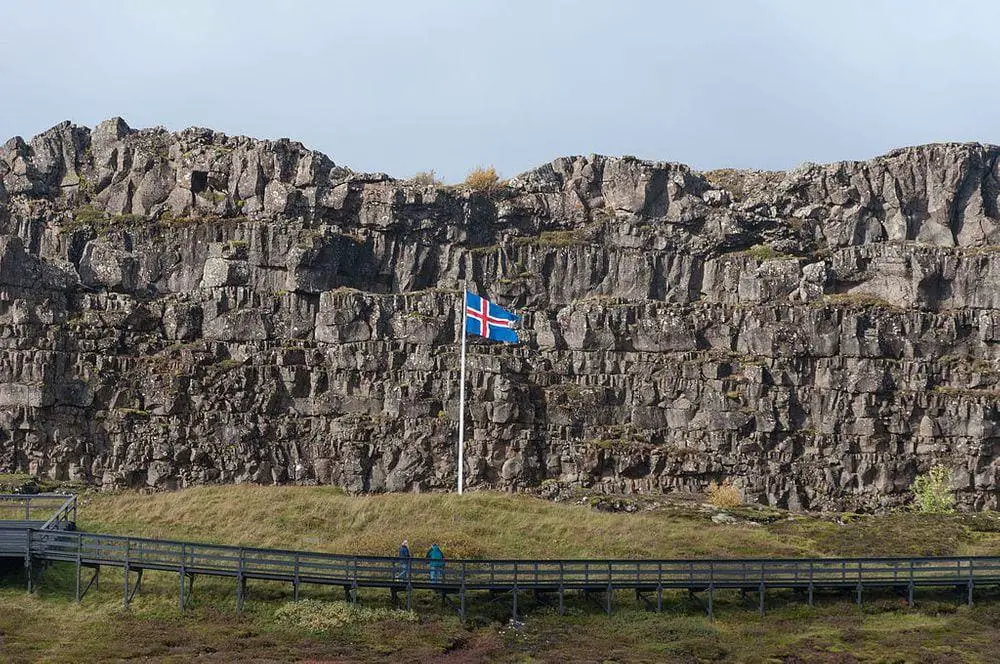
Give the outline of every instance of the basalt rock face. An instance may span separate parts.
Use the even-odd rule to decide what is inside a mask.
[[[23,471],[103,485],[171,488],[195,483],[319,481],[362,492],[450,489],[455,483],[458,406],[458,303],[462,283],[523,314],[521,346],[500,346],[472,337],[469,346],[466,475],[471,486],[518,489],[553,481],[615,491],[703,490],[710,482],[732,479],[748,500],[802,509],[875,509],[903,502],[914,476],[936,462],[946,464],[963,507],[996,507],[1000,472],[1000,221],[1000,148],[975,144],[934,145],[903,149],[870,161],[804,166],[791,172],[693,171],[683,165],[596,156],[561,158],[486,192],[402,182],[381,174],[357,174],[292,141],[256,141],[200,129],[135,131],[116,118],[90,130],[64,123],[26,143],[17,137],[0,148],[0,472]]]

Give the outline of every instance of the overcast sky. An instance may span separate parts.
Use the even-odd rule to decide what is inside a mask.
[[[938,141],[1000,142],[1000,3],[990,1],[856,0],[818,1],[438,0],[319,1],[79,0],[53,2],[0,0],[0,141],[14,135],[31,136],[63,120],[89,125],[119,114],[134,127],[162,125],[175,131],[193,125],[264,138],[290,137],[328,154],[339,165],[405,177],[430,168],[452,183],[477,165],[493,165],[509,177],[561,155],[605,153],[684,162],[701,169],[720,167],[787,168],[801,163],[870,157],[897,146]]]

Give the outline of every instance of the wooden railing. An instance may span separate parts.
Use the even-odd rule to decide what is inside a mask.
[[[44,523],[52,517],[54,513],[62,511],[68,503],[72,503],[72,513],[75,520],[76,495],[45,493],[40,494],[10,495],[0,495],[0,527],[4,521],[18,521],[22,522],[33,521]]]
[[[558,593],[560,609],[565,591],[576,590],[603,594],[609,613],[614,590],[633,589],[637,595],[656,593],[656,608],[661,607],[663,590],[679,589],[708,593],[708,610],[711,615],[713,592],[723,588],[759,593],[762,612],[765,590],[779,588],[805,590],[812,605],[814,590],[824,588],[849,589],[860,604],[864,587],[890,587],[905,592],[912,605],[915,587],[953,587],[965,590],[970,605],[976,586],[1000,585],[1000,556],[770,559],[616,559],[440,560],[351,555],[222,545],[75,532],[76,504],[75,496],[51,495],[0,498],[0,504],[13,505],[16,516],[40,516],[46,508],[46,522],[20,518],[25,527],[0,529],[0,553],[24,557],[30,589],[36,565],[62,562],[75,564],[77,571],[77,598],[81,598],[80,568],[116,567],[125,569],[125,604],[138,587],[138,581],[129,594],[129,573],[140,575],[146,570],[179,574],[180,606],[185,607],[185,583],[199,575],[234,578],[237,582],[237,606],[241,609],[248,580],[267,580],[291,583],[298,598],[300,584],[341,585],[354,600],[360,588],[383,588],[406,592],[408,606],[415,588],[460,596],[460,612],[464,617],[466,591],[510,592],[516,616],[518,592]]]
[[[294,586],[297,597],[299,584],[339,585],[356,594],[358,588],[388,588],[394,590],[432,589],[444,593],[462,593],[477,590],[508,592],[534,591],[563,593],[569,590],[607,593],[609,605],[613,590],[628,589],[646,593],[680,588],[699,592],[730,588],[763,593],[765,589],[789,588],[807,590],[811,599],[815,588],[845,588],[858,591],[858,601],[863,588],[881,586],[908,590],[911,601],[914,587],[953,586],[968,589],[970,600],[974,586],[1000,585],[1000,557],[749,559],[681,560],[481,560],[455,559],[436,562],[423,558],[402,559],[390,557],[362,556],[205,544],[52,530],[32,531],[27,540],[31,559],[74,563],[78,566],[111,566],[133,571],[154,570],[177,573],[183,578],[204,575],[235,578],[242,588],[250,579],[288,582]]]

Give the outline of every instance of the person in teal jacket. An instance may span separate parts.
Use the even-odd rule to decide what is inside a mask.
[[[428,551],[426,557],[430,560],[429,564],[430,578],[431,582],[440,582],[443,576],[444,560],[444,556],[438,545],[435,542]]]

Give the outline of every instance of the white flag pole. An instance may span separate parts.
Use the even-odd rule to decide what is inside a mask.
[[[466,344],[467,312],[467,287],[463,280],[463,291],[461,301],[462,314],[461,319],[461,354],[459,432],[458,455],[458,494],[463,495],[464,479],[464,430],[465,408],[465,394]]]

